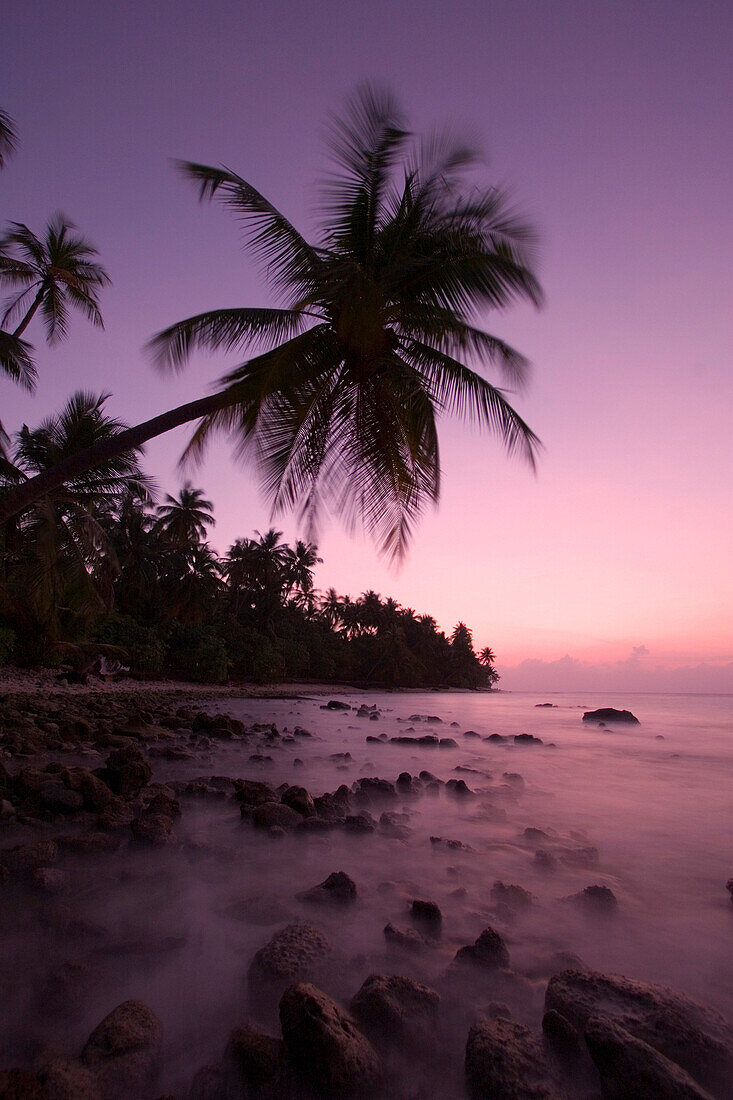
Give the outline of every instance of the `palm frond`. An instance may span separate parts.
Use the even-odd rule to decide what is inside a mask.
[[[35,388],[36,378],[36,367],[32,357],[32,345],[8,332],[0,331],[0,370],[13,380],[31,392]]]
[[[261,341],[271,344],[276,341],[290,338],[302,329],[304,321],[303,312],[296,310],[257,308],[235,308],[205,312],[177,323],[156,334],[147,345],[156,367],[161,370],[171,369],[178,370],[184,365],[195,348],[222,349],[226,351],[243,350],[251,344]]]

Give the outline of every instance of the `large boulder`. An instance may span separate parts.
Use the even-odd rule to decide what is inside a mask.
[[[281,795],[281,802],[295,811],[303,817],[309,816],[315,813],[314,801],[307,789],[301,786],[289,786]]]
[[[306,980],[316,975],[321,964],[329,957],[331,950],[328,940],[314,925],[304,922],[289,925],[273,935],[269,942],[257,951],[250,964],[248,972],[248,984],[250,995],[266,1005],[276,1000],[287,986],[300,980]]]
[[[253,807],[264,803],[276,801],[277,797],[272,787],[267,783],[251,780],[237,779],[235,783],[235,789],[234,798],[244,806]]]
[[[154,1013],[140,1000],[128,1000],[115,1008],[91,1033],[81,1053],[81,1062],[94,1073],[99,1083],[104,1100],[127,1100],[131,1097],[145,1097],[153,1086],[158,1073],[162,1038],[162,1026]]]
[[[562,1100],[566,1095],[554,1077],[553,1070],[540,1037],[521,1024],[501,1017],[481,1020],[470,1029],[466,1047],[465,1068],[469,1093],[476,1100]]]
[[[43,1095],[49,1100],[102,1100],[103,1094],[101,1086],[93,1072],[76,1060],[61,1058],[54,1058],[45,1065],[40,1075],[45,1091]],[[4,1095],[0,1090],[0,1096]]]
[[[368,978],[351,1001],[350,1010],[366,1032],[383,1040],[397,1040],[421,1038],[430,1032],[434,1031],[440,999],[439,994],[429,987],[402,975],[385,975],[375,974]]]
[[[127,745],[112,752],[106,760],[105,768],[101,770],[98,777],[102,779],[113,792],[124,799],[134,798],[148,783],[152,775],[152,768],[138,748],[132,745]]]
[[[613,708],[598,708],[596,710],[585,712],[582,720],[585,722],[639,724],[639,720],[629,710],[621,710]]]
[[[726,1097],[733,1088],[733,1028],[716,1012],[668,989],[632,980],[622,976],[608,975],[589,970],[565,970],[551,978],[546,993],[545,1008],[556,1010],[582,1031],[591,1017],[603,1016],[686,1070],[694,1079],[714,1093]]]
[[[704,1090],[680,1067],[643,1041],[635,1038],[618,1025],[603,1017],[591,1017],[585,1028],[586,1044],[600,1074],[604,1097],[608,1100],[637,1100],[642,1097],[646,1100],[711,1100],[711,1094]]]
[[[275,1088],[282,1056],[282,1041],[268,1035],[255,1025],[248,1023],[235,1029],[231,1035],[228,1051],[245,1086],[244,1096],[255,1096],[270,1095]]]
[[[319,1097],[333,1097],[339,1100],[380,1095],[379,1084],[382,1074],[379,1058],[370,1043],[357,1028],[353,1020],[329,997],[313,985],[297,984],[287,988],[280,1002],[280,1021],[286,1054],[298,1080]]]
[[[298,825],[302,819],[301,815],[290,807],[279,802],[265,802],[253,808],[251,815],[254,825],[262,828],[275,826],[286,829]]]

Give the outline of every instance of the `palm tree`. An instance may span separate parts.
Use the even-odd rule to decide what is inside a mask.
[[[14,153],[17,147],[18,142],[17,133],[13,119],[4,111],[0,109],[0,169],[4,169],[8,160]]]
[[[491,647],[486,646],[478,653],[478,658],[482,665],[489,667],[493,665],[495,660],[495,655]]]
[[[0,282],[18,289],[9,299],[1,323],[3,328],[14,318],[21,318],[12,335],[19,339],[37,312],[41,312],[48,342],[53,344],[67,335],[69,307],[79,308],[93,325],[104,328],[98,301],[99,289],[111,283],[108,274],[96,260],[97,250],[75,231],[76,227],[59,212],[51,218],[42,241],[24,224],[11,221],[9,229],[0,240]]]
[[[523,298],[539,304],[541,292],[531,266],[531,231],[510,211],[505,195],[495,187],[479,189],[465,177],[477,159],[471,150],[446,140],[412,141],[392,97],[363,87],[331,134],[334,170],[324,192],[320,232],[312,244],[247,180],[228,170],[185,161],[182,172],[199,185],[201,198],[218,198],[238,217],[251,252],[263,262],[272,288],[282,299],[282,308],[240,308],[210,311],[174,324],[156,336],[150,345],[160,369],[179,369],[197,348],[244,352],[249,358],[222,378],[218,392],[151,419],[133,429],[115,445],[127,448],[193,419],[200,420],[186,453],[197,458],[215,430],[228,431],[240,456],[254,456],[274,513],[297,506],[312,532],[321,506],[336,511],[350,527],[361,522],[388,555],[402,555],[422,509],[439,497],[440,471],[436,417],[450,412],[497,433],[510,453],[517,452],[534,465],[538,440],[501,391],[466,363],[471,358],[482,368],[494,362],[513,385],[525,379],[527,361],[507,343],[476,326],[483,312]],[[24,507],[50,484],[47,479],[9,492],[0,504],[0,521]],[[100,447],[78,460],[90,464],[108,456]],[[70,463],[56,478],[78,473],[78,464]]]
[[[12,532],[12,559],[3,600],[28,605],[36,621],[53,635],[60,619],[87,621],[112,605],[112,584],[119,567],[109,532],[109,517],[130,493],[140,500],[148,500],[151,483],[141,470],[135,453],[126,452],[94,468],[41,499]],[[0,484],[14,484],[53,466],[67,456],[123,430],[125,426],[103,411],[108,395],[76,392],[59,414],[47,418],[34,431],[25,426],[18,432],[13,464],[4,463]]]
[[[327,591],[322,598],[320,602],[320,614],[323,620],[332,630],[336,629],[338,625],[342,623],[342,617],[345,600],[339,596],[335,588],[331,587]]]
[[[180,550],[193,550],[205,540],[207,527],[215,525],[212,502],[204,497],[203,490],[195,489],[189,480],[181,489],[178,497],[166,495],[164,504],[157,507],[159,529],[173,548]]]
[[[294,548],[288,548],[284,563],[284,567],[287,595],[294,591],[302,597],[313,590],[313,572],[316,565],[322,563],[323,559],[318,556],[317,545],[298,539]]]

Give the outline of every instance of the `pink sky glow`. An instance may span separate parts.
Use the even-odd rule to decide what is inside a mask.
[[[428,3],[271,3],[255,7],[224,0],[107,5],[78,0],[61,6],[5,0],[3,106],[17,121],[23,146],[0,178],[2,214],[39,230],[52,210],[62,208],[98,246],[115,285],[104,295],[105,332],[90,330],[75,316],[67,344],[47,350],[37,326],[27,333],[39,348],[39,387],[33,397],[0,380],[4,425],[35,424],[77,388],[111,391],[110,409],[131,423],[204,392],[234,360],[199,357],[178,379],[155,376],[141,348],[154,330],[216,305],[275,304],[253,265],[239,249],[236,225],[217,207],[203,207],[170,167],[171,156],[226,164],[250,179],[300,226],[309,228],[323,121],[362,77],[392,85],[417,129],[448,120],[481,137],[487,153],[487,179],[504,181],[541,230],[540,272],[548,303],[539,313],[523,307],[483,318],[486,328],[516,344],[535,364],[532,383],[516,404],[545,444],[537,476],[505,458],[497,443],[453,421],[442,424],[443,495],[439,510],[423,519],[407,563],[395,573],[362,537],[349,538],[334,520],[321,531],[318,585],[354,595],[371,587],[437,619],[448,631],[461,618],[473,628],[476,643],[494,647],[507,689],[733,691],[733,449],[731,139],[733,12],[731,5],[652,0],[606,4],[566,0]],[[193,476],[215,502],[218,522],[211,541],[223,551],[234,538],[271,525],[250,473],[235,466],[223,439]],[[179,430],[148,445],[147,464],[165,492],[181,483],[176,465],[187,431]],[[288,518],[276,524],[292,537],[296,527]]]

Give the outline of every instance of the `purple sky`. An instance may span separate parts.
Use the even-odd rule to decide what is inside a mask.
[[[323,165],[320,139],[324,118],[363,77],[394,87],[416,129],[447,121],[480,138],[487,153],[487,177],[507,183],[542,232],[541,273],[549,301],[539,314],[523,307],[485,318],[486,328],[514,342],[535,364],[532,387],[516,401],[547,447],[537,477],[505,459],[496,443],[447,421],[442,428],[443,502],[421,526],[408,563],[395,575],[364,540],[349,540],[334,522],[322,532],[319,584],[355,594],[370,586],[451,626],[461,617],[498,653],[506,687],[633,689],[733,690],[732,474],[733,454],[731,139],[733,8],[723,3],[529,2],[281,3],[252,6],[227,0],[105,4],[69,1],[54,5],[6,0],[3,14],[4,70],[0,104],[18,123],[23,147],[0,178],[1,214],[40,230],[51,211],[61,207],[98,246],[115,285],[103,297],[106,332],[91,331],[77,318],[66,345],[46,350],[37,325],[27,332],[39,348],[40,384],[33,398],[0,381],[4,424],[35,423],[78,387],[110,390],[113,410],[132,423],[205,391],[228,362],[201,357],[177,380],[155,376],[141,349],[154,330],[207,307],[274,303],[253,265],[240,251],[236,228],[222,209],[198,206],[192,190],[169,168],[171,156],[225,163],[247,177],[304,229],[310,225],[314,180]],[[222,440],[195,477],[217,504],[216,547],[269,525],[268,510]],[[181,481],[175,466],[187,434],[182,429],[148,447],[148,465],[166,491]]]

